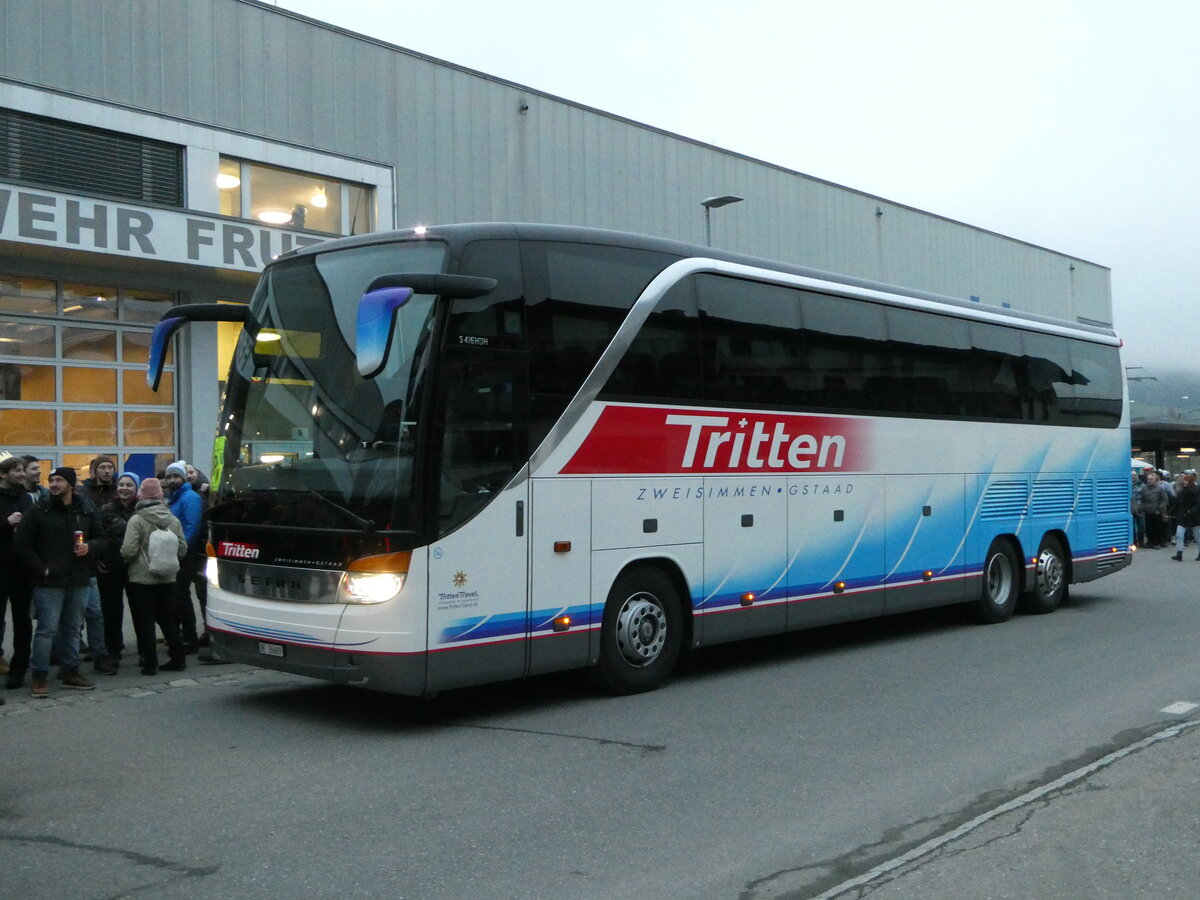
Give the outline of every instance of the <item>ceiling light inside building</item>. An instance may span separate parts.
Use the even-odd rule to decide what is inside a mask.
[[[279,210],[264,210],[257,214],[258,219],[268,224],[277,225],[281,225],[288,224],[292,219],[292,213],[287,211]]]
[[[240,186],[241,180],[237,175],[226,173],[221,173],[217,176],[216,183],[219,189],[226,190],[236,188]]]
[[[326,208],[328,204],[325,189],[324,187],[318,187],[310,198],[311,205],[317,208],[322,209]]]

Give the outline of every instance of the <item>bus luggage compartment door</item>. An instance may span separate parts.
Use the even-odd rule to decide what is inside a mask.
[[[783,632],[787,614],[787,477],[740,477],[704,479],[704,600],[698,611],[703,613],[703,640],[705,644]]]
[[[529,670],[531,674],[585,666],[588,662],[590,627],[599,626],[603,612],[603,597],[598,599],[599,607],[591,608],[591,500],[592,484],[589,480],[535,479],[531,483],[530,583]]]

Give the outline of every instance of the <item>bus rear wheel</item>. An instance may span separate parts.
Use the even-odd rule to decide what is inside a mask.
[[[1021,598],[1021,607],[1023,611],[1036,614],[1046,614],[1055,611],[1065,599],[1068,590],[1065,554],[1060,541],[1053,536],[1048,535],[1042,540],[1036,560],[1036,569],[1030,590]]]
[[[975,620],[985,624],[1004,622],[1011,617],[1016,607],[1020,584],[1018,559],[1010,544],[1002,539],[996,539],[990,546],[985,559],[980,597],[971,605]]]
[[[676,665],[681,651],[683,626],[679,593],[670,578],[658,568],[639,566],[623,572],[614,583],[606,602],[601,630],[599,661],[592,671],[593,680],[606,690],[619,694],[629,694],[653,690],[664,682]]]

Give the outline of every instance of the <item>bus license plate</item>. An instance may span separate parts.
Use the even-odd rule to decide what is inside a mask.
[[[273,657],[283,658],[285,654],[285,649],[283,645],[271,643],[259,642],[258,649],[260,654]]]

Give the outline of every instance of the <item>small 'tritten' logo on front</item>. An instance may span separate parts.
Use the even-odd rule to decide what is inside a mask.
[[[453,579],[453,583],[456,588],[462,588],[468,581],[466,574],[462,570],[455,573]]]

